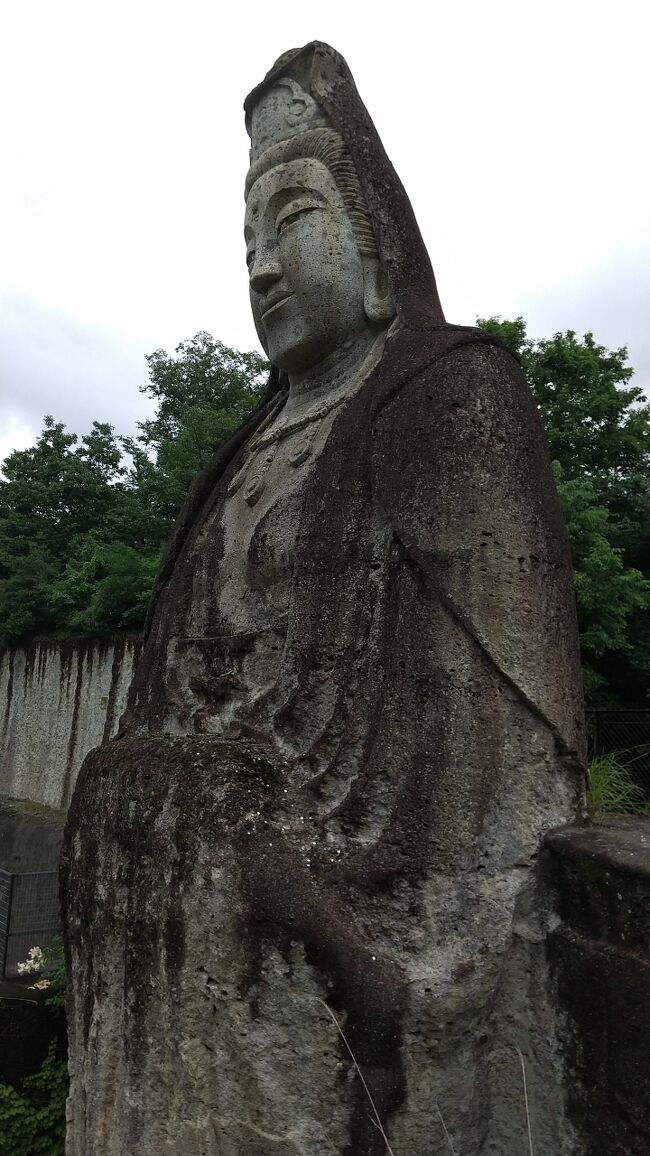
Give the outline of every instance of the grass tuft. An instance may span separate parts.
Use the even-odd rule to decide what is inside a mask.
[[[522,1073],[523,1087],[526,1116],[528,1138],[529,1150],[530,1156],[534,1156],[534,1152],[529,1104],[525,1063],[523,1053],[517,1045],[516,1049],[520,1062]]]
[[[587,779],[587,807],[592,818],[605,814],[642,815],[650,813],[650,807],[641,788],[632,777],[621,756],[625,752],[615,752],[595,757],[588,766]]]

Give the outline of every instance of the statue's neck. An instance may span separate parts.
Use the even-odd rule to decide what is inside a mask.
[[[355,377],[378,339],[377,330],[367,330],[357,336],[347,345],[334,351],[315,366],[300,374],[289,374],[290,388],[283,415],[285,418],[322,399],[342,388]]]

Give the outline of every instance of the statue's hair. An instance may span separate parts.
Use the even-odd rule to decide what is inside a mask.
[[[314,159],[324,164],[331,174],[344,201],[353,229],[359,250],[363,254],[375,257],[379,255],[367,208],[355,167],[345,149],[342,137],[331,128],[317,127],[294,135],[286,139],[275,143],[253,162],[246,177],[245,194],[247,198],[253,185],[264,173],[280,164],[300,159]]]

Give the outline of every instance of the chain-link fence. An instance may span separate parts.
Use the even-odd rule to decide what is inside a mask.
[[[650,710],[646,709],[636,710],[601,710],[589,712],[587,716],[587,731],[589,759],[605,754],[616,753],[619,760],[628,770],[634,780],[650,801]]]
[[[32,946],[50,947],[55,936],[61,933],[61,925],[58,892],[58,875],[57,871],[12,874],[0,869],[0,979],[11,979],[18,975],[18,963],[25,960]]]

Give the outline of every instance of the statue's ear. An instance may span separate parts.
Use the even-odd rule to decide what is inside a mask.
[[[368,320],[374,323],[385,323],[395,318],[396,310],[385,270],[380,260],[376,257],[362,254],[364,282],[364,308]]]

